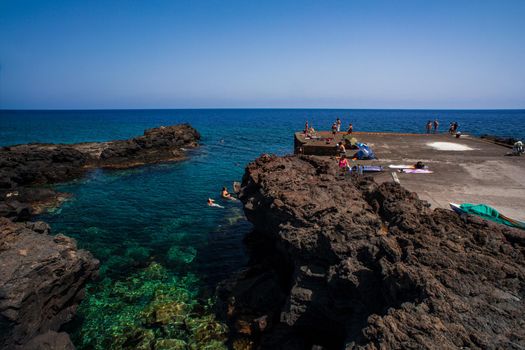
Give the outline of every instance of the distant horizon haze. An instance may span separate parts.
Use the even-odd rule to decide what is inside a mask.
[[[187,110],[191,111],[206,110],[261,110],[293,110],[346,111],[382,111],[380,110],[389,111],[525,111],[525,108],[345,108],[317,107],[313,108],[293,107],[209,107],[197,108],[189,107],[187,108],[0,108],[0,110],[5,112],[12,111],[62,111],[66,112],[71,111],[156,111],[154,110],[163,111],[180,111]]]
[[[470,0],[419,1],[415,0],[285,1],[246,2],[238,0],[193,2],[157,0],[147,2],[111,1],[103,0],[95,2],[57,0],[50,2],[31,0],[2,0],[0,4],[0,109],[58,109],[62,110],[107,109],[236,109],[268,108],[305,109],[391,109],[470,110],[525,109],[525,1]]]

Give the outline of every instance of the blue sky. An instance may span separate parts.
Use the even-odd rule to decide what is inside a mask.
[[[48,1],[0,0],[0,108],[233,108],[254,107],[353,108],[525,108],[525,1],[517,0],[364,1],[190,1]]]

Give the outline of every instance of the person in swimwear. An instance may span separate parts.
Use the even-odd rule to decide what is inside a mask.
[[[350,165],[347,158],[346,159],[346,155],[342,154],[340,159],[339,162],[339,168],[343,171],[348,170],[350,169]]]
[[[437,119],[435,119],[433,123],[434,131],[433,129],[434,134],[438,133],[438,131],[439,123]]]
[[[208,198],[207,202],[208,206],[213,207],[224,208],[224,207],[218,204],[216,204],[214,200],[210,198]]]
[[[343,142],[339,142],[338,145],[338,152],[340,156],[342,156],[346,154],[346,150],[344,145]]]
[[[337,134],[337,124],[334,122],[332,125],[332,129],[331,127],[332,133],[335,139],[335,135]]]
[[[222,191],[221,192],[221,196],[223,199],[232,200],[238,200],[232,196],[231,195],[228,191],[226,187],[223,187]]]

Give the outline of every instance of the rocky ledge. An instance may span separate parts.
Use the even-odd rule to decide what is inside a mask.
[[[6,218],[0,218],[0,349],[74,349],[67,333],[56,333],[61,325],[71,320],[83,296],[86,283],[97,275],[98,262],[89,252],[77,249],[75,241],[62,235],[50,236],[49,227],[45,222],[15,223]]]
[[[39,212],[43,208],[50,206],[55,206],[65,199],[64,195],[37,185],[43,185],[66,181],[80,177],[89,169],[98,167],[109,168],[127,168],[145,164],[179,160],[184,158],[184,148],[196,147],[200,138],[199,133],[188,124],[147,129],[142,136],[128,140],[85,143],[67,145],[63,144],[30,144],[5,147],[0,148],[0,217],[7,217],[17,221],[28,220],[32,212]]]
[[[451,211],[440,209],[431,210],[427,203],[395,183],[376,184],[372,178],[340,177],[334,164],[304,156],[275,157],[262,156],[247,167],[240,194],[247,218],[254,224],[256,230],[245,239],[251,259],[248,267],[220,285],[217,292],[222,304],[221,312],[235,330],[234,347],[247,344],[264,349],[379,349],[424,348],[431,349],[486,348],[525,349],[525,236],[523,232],[474,217],[460,217]]]

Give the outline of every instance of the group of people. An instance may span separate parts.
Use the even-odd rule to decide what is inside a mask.
[[[438,133],[439,123],[437,119],[433,121],[429,120],[426,125],[426,131],[428,134],[433,133],[435,134]],[[459,131],[458,132],[459,124],[456,121],[452,122],[451,121],[448,132],[453,135],[457,134]]]
[[[426,126],[426,130],[429,135],[432,131],[433,129],[433,133],[438,133],[439,122],[436,118],[433,122],[430,119],[427,123]]]
[[[223,187],[221,193],[221,198],[225,200],[227,200],[236,201],[237,199],[231,195],[228,191],[226,187]],[[224,208],[224,207],[214,202],[216,201],[211,198],[208,198],[207,202],[208,206],[213,207]]]
[[[334,136],[339,132],[341,131],[342,122],[340,118],[338,116],[332,125],[331,129]],[[309,122],[308,119],[305,123],[305,126],[303,132],[306,135],[312,135],[316,132],[315,131],[313,127]],[[351,134],[353,131],[353,127],[352,123],[350,123],[347,130],[347,134]]]
[[[315,130],[311,124],[309,124],[308,119],[305,123],[304,131],[303,131],[305,135],[313,135],[315,132]]]
[[[336,120],[332,125],[332,132],[334,135],[334,137],[336,133],[341,131],[341,127],[342,123],[339,117],[338,116]],[[347,134],[351,134],[353,131],[353,127],[352,123],[350,123],[347,130]]]
[[[332,124],[332,128],[331,128],[334,135],[338,132],[340,132],[341,127],[342,123],[339,117],[337,117],[336,121]]]

